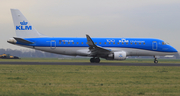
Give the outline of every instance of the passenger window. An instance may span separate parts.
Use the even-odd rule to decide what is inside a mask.
[[[74,42],[71,43],[74,44]]]
[[[121,43],[124,44],[124,42]]]
[[[67,43],[70,44],[70,42]]]
[[[103,43],[106,44],[106,43],[107,42]]]
[[[101,44],[101,42],[98,43]]]
[[[128,42],[125,43],[128,44]]]
[[[94,43],[97,44],[97,42]]]
[[[143,44],[145,45],[145,41]]]
[[[76,43],[79,44],[79,42]]]
[[[59,40],[59,44],[61,44],[62,40]]]
[[[88,44],[88,42],[85,43]]]
[[[137,44],[135,41],[135,46]]]
[[[111,44],[111,42],[108,43]]]
[[[66,43],[65,41],[64,44]]]
[[[141,45],[140,41],[139,44],[140,45]]]
[[[117,44],[119,45],[119,41]]]
[[[84,42],[80,43],[83,44],[83,43]]]
[[[132,45],[132,41],[130,44]]]
[[[112,43],[115,44],[115,42]]]

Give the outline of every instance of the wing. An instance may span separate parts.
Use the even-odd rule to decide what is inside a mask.
[[[88,34],[87,36],[86,34],[87,42],[88,46],[89,44],[89,49],[91,53],[90,52],[90,56],[97,57],[103,57],[111,53],[111,49],[104,48],[100,46],[95,45],[93,41]]]

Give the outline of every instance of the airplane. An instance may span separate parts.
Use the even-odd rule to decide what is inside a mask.
[[[83,38],[53,37],[49,37],[38,32],[25,17],[18,9],[11,9],[12,16],[14,24],[15,30],[17,36],[9,39],[7,42],[13,44],[25,47],[43,51],[48,52],[59,54],[75,56],[83,56],[92,57],[90,60],[91,63],[98,63],[100,62],[100,58],[103,58],[107,60],[124,60],[129,56],[153,56],[154,58],[154,63],[158,63],[157,56],[173,55],[177,53],[178,51],[170,45],[162,40],[158,39],[150,38],[91,38],[87,33],[85,38]]]

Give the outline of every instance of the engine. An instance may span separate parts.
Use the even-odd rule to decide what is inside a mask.
[[[123,52],[115,52],[108,55],[108,58],[105,59],[109,60],[125,60],[126,58],[126,52],[122,51]]]

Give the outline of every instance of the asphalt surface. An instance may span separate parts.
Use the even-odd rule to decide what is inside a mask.
[[[98,66],[96,65],[101,66],[180,66],[180,64],[171,64],[167,63],[169,64],[160,63],[156,64],[152,63],[102,63],[104,62],[100,63],[96,63],[82,62],[0,62],[0,65],[4,64],[7,65],[5,64],[14,65],[91,65]]]

